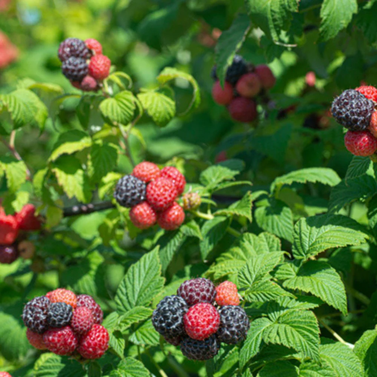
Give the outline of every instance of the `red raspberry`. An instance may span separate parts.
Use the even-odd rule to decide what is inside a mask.
[[[40,230],[41,228],[41,221],[40,217],[36,216],[35,213],[35,206],[31,204],[26,204],[21,210],[20,212],[15,214],[15,217],[18,224],[19,229],[22,230],[29,231],[33,231]]]
[[[16,247],[12,245],[0,245],[0,263],[5,264],[10,264],[14,262],[18,257],[18,253]]]
[[[316,76],[315,72],[311,71],[306,74],[305,79],[306,84],[311,87],[314,87],[316,83]]]
[[[157,211],[162,211],[166,209],[172,205],[178,195],[175,185],[171,180],[166,178],[160,177],[148,184],[146,191],[146,198],[148,203]]]
[[[103,55],[96,55],[91,58],[89,65],[89,69],[88,72],[90,76],[97,80],[103,80],[109,76],[111,66],[111,62],[109,58],[107,56]]]
[[[362,94],[368,99],[373,100],[371,101],[377,102],[377,89],[375,88],[376,87],[363,85],[355,89],[356,90]]]
[[[130,218],[132,222],[137,228],[141,229],[145,229],[149,228],[155,224],[157,220],[157,214],[153,208],[146,202],[142,202],[131,209],[129,213]]]
[[[259,77],[261,81],[263,89],[270,89],[275,85],[276,81],[276,79],[270,68],[266,65],[259,65],[255,67],[255,72]]]
[[[79,89],[89,92],[90,91],[97,91],[98,89],[98,84],[96,80],[92,77],[90,75],[86,75],[88,76],[85,76],[79,85]]]
[[[63,302],[69,305],[74,309],[76,308],[77,304],[77,298],[75,294],[71,291],[63,288],[59,288],[51,292],[48,298],[49,298],[52,303]]]
[[[257,114],[256,103],[252,100],[248,98],[242,97],[234,98],[228,107],[228,110],[232,118],[237,121],[246,123],[251,122],[257,118]]]
[[[159,178],[161,174],[160,170],[156,164],[150,162],[144,161],[146,162],[139,163],[133,170],[132,175],[137,178],[147,183],[155,179]]]
[[[102,47],[101,43],[94,39],[91,38],[86,40],[85,39],[85,43],[88,48],[89,49],[93,51],[94,51],[95,55],[101,55],[102,53]]]
[[[216,289],[213,283],[209,279],[201,278],[194,278],[196,279],[185,280],[180,286],[177,291],[177,294],[183,298],[189,306],[199,303],[213,303],[215,299],[216,293]]]
[[[33,257],[35,253],[35,246],[33,242],[29,241],[21,241],[18,245],[17,250],[18,248],[19,255],[25,260],[33,258]]]
[[[43,340],[48,350],[58,355],[68,355],[74,352],[78,345],[78,339],[69,325],[61,328],[52,328],[43,334]]]
[[[94,324],[91,330],[81,339],[80,344],[78,348],[78,352],[79,352],[81,356],[87,359],[97,359],[103,356],[107,349],[108,349],[109,337],[108,331],[102,325]]]
[[[222,88],[220,82],[216,81],[213,86],[212,91],[212,95],[215,102],[220,105],[226,105],[230,103],[233,98],[234,94],[233,92],[233,88],[231,84],[227,82],[224,83],[224,88]]]
[[[244,97],[248,97],[250,98],[254,97],[260,92],[262,88],[262,84],[260,79],[258,75],[255,73],[248,73],[244,75],[238,80],[238,81],[236,85],[236,89],[239,94]]]
[[[228,159],[227,153],[226,151],[222,151],[218,153],[215,158],[215,162],[218,163],[225,161]]]
[[[185,177],[179,171],[179,170],[174,167],[170,166],[167,166],[161,170],[161,177],[163,177],[172,180],[177,190],[179,196],[183,193],[186,183]]]
[[[92,327],[94,323],[94,317],[92,312],[89,308],[82,306],[83,307],[78,307],[74,310],[73,315],[71,321],[71,326],[73,330],[76,334],[84,334],[88,332]]]
[[[371,117],[370,123],[369,126],[369,130],[375,138],[376,136],[377,138],[377,111],[374,111]]]
[[[0,244],[3,245],[10,245],[14,243],[18,235],[18,232],[19,228],[16,220],[14,216],[10,215],[6,216],[5,213],[0,213]]]
[[[87,295],[81,295],[77,296],[77,307],[85,307],[89,308],[92,312],[94,317],[94,320],[96,324],[101,324],[103,319],[103,313],[101,309],[101,308],[91,296]]]
[[[184,211],[181,206],[177,203],[173,203],[173,205],[167,209],[162,212],[158,214],[158,219],[157,221],[159,225],[162,229],[169,230],[174,230],[180,227],[180,226],[183,222],[185,218],[185,214]]]
[[[219,314],[213,305],[206,303],[198,303],[191,307],[188,311],[184,316],[184,322],[186,333],[192,338],[198,340],[203,340],[207,338],[211,335],[217,332],[220,325],[220,318]]]
[[[190,210],[198,208],[201,204],[201,198],[199,194],[194,192],[192,193],[187,193],[183,195],[183,208],[186,210]]]
[[[371,156],[376,152],[377,148],[377,139],[368,131],[347,131],[344,138],[345,145],[348,150],[354,155],[359,156]]]
[[[27,329],[26,335],[28,340],[31,345],[37,349],[42,350],[48,349],[47,348],[43,340],[43,334],[39,334],[34,332],[29,329]]]
[[[0,377],[13,377],[7,372],[0,372]]]
[[[233,305],[238,306],[240,302],[238,294],[237,286],[233,283],[229,281],[225,281],[216,287],[216,303],[220,306]]]

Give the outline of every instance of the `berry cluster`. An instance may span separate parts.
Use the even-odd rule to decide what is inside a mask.
[[[263,96],[267,90],[271,89],[275,84],[276,80],[270,68],[266,65],[262,65],[254,66],[248,63],[240,56],[236,55],[233,60],[232,64],[227,69],[224,86],[222,87],[217,77],[215,66],[212,72],[212,76],[215,81],[212,90],[212,95],[215,102],[221,105],[226,105],[231,116],[235,121],[244,122],[252,122],[258,117],[256,98]]]
[[[346,90],[333,101],[331,109],[332,114],[337,121],[347,129],[344,140],[346,148],[354,155],[359,156],[372,156],[377,150],[377,112],[375,108],[377,101],[377,89],[372,86],[362,86],[358,88]]]
[[[158,166],[150,162],[142,162],[135,167],[131,175],[127,175],[121,178],[118,182],[114,193],[114,197],[120,205],[127,208],[131,208],[129,216],[132,222],[135,226],[141,229],[146,229],[152,226],[157,222],[160,227],[166,230],[173,230],[178,228],[183,222],[185,218],[185,214],[182,208],[175,200],[183,193],[186,183],[185,177],[174,167],[168,166],[160,170]]]
[[[210,280],[203,278],[198,278],[185,281],[178,289],[177,295],[168,296],[161,300],[153,314],[152,321],[155,329],[164,337],[166,341],[176,346],[180,346],[183,355],[190,359],[199,360],[207,360],[212,358],[218,353],[221,343],[235,344],[245,339],[250,326],[250,322],[244,309],[239,306],[239,298],[236,285],[228,281],[223,282],[217,288]]]
[[[0,372],[0,377],[13,377],[7,372]]]
[[[31,204],[26,204],[21,210],[21,211],[13,215],[7,215],[0,206],[0,263],[5,264],[11,264],[20,256],[25,259],[31,259],[34,255],[35,251],[35,247],[33,243],[23,239],[25,235],[20,233],[23,231],[36,231],[41,229],[41,218],[35,215],[35,207]]]
[[[9,65],[18,58],[19,52],[18,54],[18,49],[13,45],[9,39],[4,33],[0,32],[0,69],[6,68]]]
[[[22,318],[28,329],[26,334],[29,341],[32,346],[40,350],[47,349],[52,352],[59,355],[69,355],[75,352],[85,359],[97,359],[101,357],[108,348],[109,338],[108,331],[101,325],[103,318],[103,313],[100,307],[93,298],[87,295],[81,295],[77,296],[71,291],[64,289],[56,289],[45,296],[37,297],[26,304],[24,308]]]
[[[88,39],[84,41],[77,38],[68,38],[61,43],[59,47],[58,54],[59,59],[62,61],[62,72],[70,81],[73,86],[84,91],[97,91],[101,82],[110,75],[111,62],[109,58],[102,54],[102,46],[96,39]]]

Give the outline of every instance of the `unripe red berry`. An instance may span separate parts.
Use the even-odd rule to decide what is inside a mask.
[[[250,98],[254,97],[259,93],[262,88],[262,84],[260,79],[258,75],[255,73],[247,73],[241,77],[237,83],[236,88],[237,91],[241,96]]]
[[[233,92],[233,88],[231,84],[227,82],[224,83],[224,87],[221,87],[220,81],[216,81],[213,86],[212,91],[212,95],[215,102],[220,105],[226,105],[230,103],[233,98],[234,94]]]
[[[251,122],[257,118],[258,112],[257,114],[256,104],[253,100],[243,97],[234,98],[228,107],[229,112],[232,118],[237,121],[246,123]]]
[[[377,139],[368,131],[348,131],[345,135],[344,139],[346,148],[354,155],[359,156],[371,156],[376,152],[377,148]]]
[[[276,79],[270,68],[266,65],[259,65],[255,67],[255,72],[259,77],[261,81],[263,89],[270,89],[275,85],[276,81]]]

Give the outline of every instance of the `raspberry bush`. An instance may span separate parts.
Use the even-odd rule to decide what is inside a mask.
[[[273,377],[277,376],[376,377],[376,349],[377,129],[376,27],[377,2],[373,0],[201,1],[107,1],[31,2],[18,0],[0,2],[0,376],[26,377],[201,376]]]

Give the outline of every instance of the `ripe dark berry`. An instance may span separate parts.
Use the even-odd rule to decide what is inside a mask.
[[[356,90],[350,89],[345,91],[333,101],[331,109],[332,114],[337,121],[337,122],[352,131],[364,131],[369,125],[374,108],[374,102],[368,99],[362,94]]]
[[[130,208],[146,200],[146,183],[131,175],[126,175],[119,180],[117,184],[115,189],[114,196],[118,203],[123,207]]]
[[[168,338],[166,337],[163,339],[167,340],[165,341],[175,346],[181,345],[179,344],[182,342],[183,338],[182,336],[177,336],[179,337]]]
[[[77,38],[69,38],[60,43],[58,53],[59,59],[63,62],[70,58],[71,57],[75,57],[84,59],[88,59],[90,56],[90,52],[84,41]]]
[[[80,58],[76,57],[71,57],[69,58],[63,62],[62,67],[62,72],[66,77],[68,79],[74,81],[78,81],[80,82],[88,73],[88,66],[85,59]]]
[[[183,298],[187,303],[190,306],[194,305],[198,303],[213,303],[215,299],[216,293],[216,289],[214,285],[210,280],[203,278],[197,278],[195,279],[187,280],[181,284],[181,285],[178,289],[177,294]]]
[[[230,83],[231,85],[235,86],[237,82],[240,78],[242,76],[248,72],[248,66],[247,64],[241,56],[237,55],[235,55],[232,63],[228,68],[226,74],[226,81]]]
[[[48,328],[48,324],[47,319],[48,309],[51,303],[49,299],[45,296],[41,296],[35,298],[25,305],[22,316],[23,321],[26,327],[27,327],[34,332],[41,334],[45,332]]]
[[[185,334],[183,318],[188,311],[188,307],[185,301],[179,296],[174,295],[172,296],[168,296],[161,300],[156,309],[153,313],[152,320],[153,325],[158,333],[169,339],[179,337]]]
[[[180,347],[183,355],[189,359],[198,360],[207,360],[211,359],[216,356],[220,348],[220,344],[217,340],[215,334],[203,341],[196,340],[189,337],[186,338],[181,342]]]
[[[94,322],[97,324],[101,324],[103,319],[103,312],[100,306],[91,296],[87,295],[80,295],[78,296],[77,297],[77,307],[85,307],[89,308],[92,312],[94,317]]]
[[[238,306],[224,306],[219,310],[220,318],[220,326],[217,335],[219,341],[228,344],[235,344],[245,339],[248,331],[250,327],[250,322],[245,311],[242,307]]]
[[[48,310],[47,319],[49,326],[57,328],[63,327],[69,324],[71,320],[72,316],[72,306],[67,304],[63,302],[59,302],[57,303],[53,303],[49,306]]]
[[[0,246],[0,263],[5,264],[10,264],[14,262],[18,257],[18,253],[16,247],[12,245],[11,246],[1,245]]]

